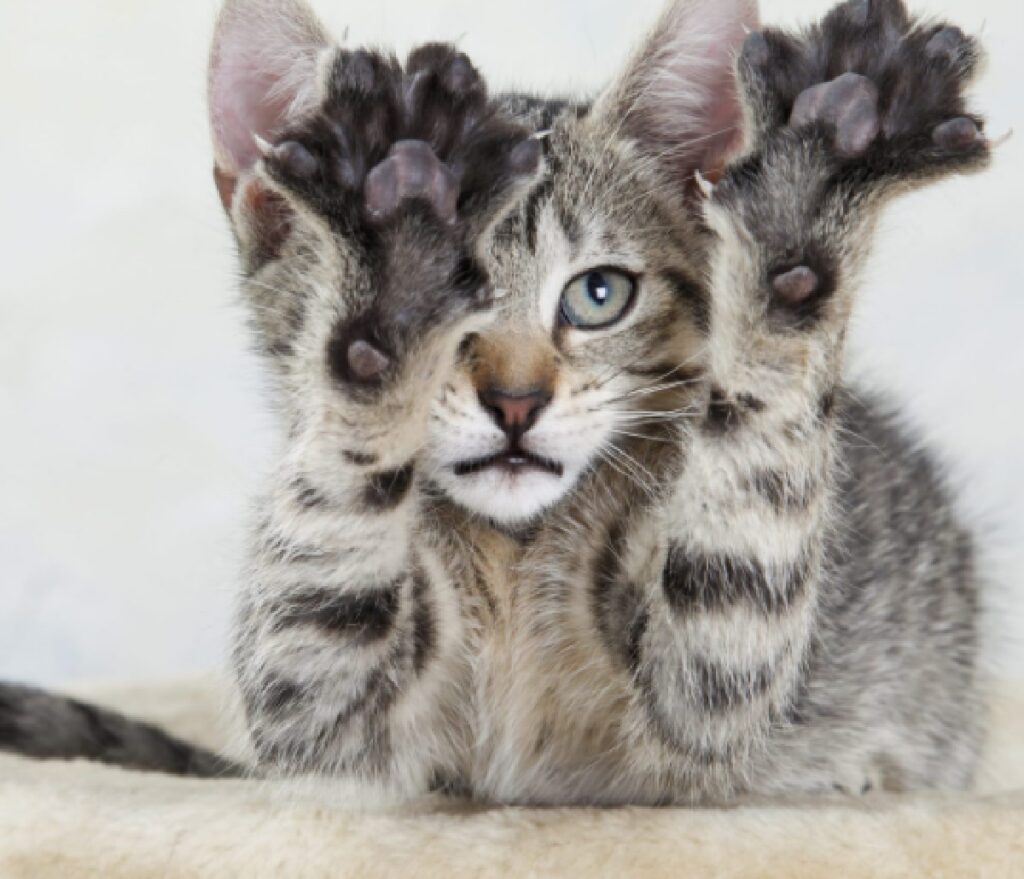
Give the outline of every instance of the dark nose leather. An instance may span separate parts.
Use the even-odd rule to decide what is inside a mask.
[[[543,409],[550,403],[551,394],[542,390],[533,390],[525,392],[509,392],[494,388],[490,388],[479,392],[480,403],[492,416],[500,428],[512,439],[520,437],[532,428]]]

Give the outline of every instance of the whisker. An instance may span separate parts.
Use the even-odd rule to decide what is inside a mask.
[[[665,437],[660,437],[644,434],[640,434],[616,428],[613,428],[611,432],[614,434],[628,437],[643,441],[657,442],[669,444],[674,441]]]

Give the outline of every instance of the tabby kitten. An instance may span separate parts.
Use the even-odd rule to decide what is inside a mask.
[[[280,462],[262,504],[234,633],[234,667],[261,773],[352,776],[405,796],[440,789],[507,803],[691,803],[755,794],[962,787],[970,783],[983,727],[976,659],[978,589],[971,544],[933,463],[876,404],[849,391],[842,377],[844,338],[873,227],[889,196],[986,163],[990,147],[962,97],[981,53],[957,27],[916,23],[897,0],[849,0],[805,32],[758,31],[753,1],[674,0],[619,78],[589,106],[512,96],[491,100],[469,60],[448,46],[421,47],[402,65],[388,55],[335,48],[299,0],[228,0],[215,35],[210,87],[218,187],[236,233],[256,338],[271,370],[282,429]]]

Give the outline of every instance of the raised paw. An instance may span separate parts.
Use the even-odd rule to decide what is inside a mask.
[[[329,347],[330,368],[338,380],[350,389],[382,389],[403,376],[429,370],[406,368],[415,352],[438,351],[467,331],[491,302],[488,280],[474,256],[478,237],[511,200],[516,185],[525,183],[538,171],[542,151],[527,129],[501,113],[488,98],[484,82],[467,57],[450,46],[432,44],[413,51],[404,67],[394,57],[377,52],[338,50],[326,69],[325,97],[319,111],[279,136],[274,144],[259,142],[264,169],[277,183],[302,200],[359,253],[370,276],[370,295],[337,325]]]
[[[377,224],[394,217],[397,209],[418,200],[431,204],[440,220],[450,225],[459,220],[472,223],[501,204],[503,194],[538,171],[542,150],[525,128],[498,112],[489,99],[484,81],[467,57],[450,46],[430,43],[413,51],[403,67],[393,56],[366,50],[339,50],[329,66],[322,109],[294,130],[283,133],[276,144],[259,144],[269,171],[278,181],[309,201],[313,207],[350,232],[368,221]]]
[[[891,178],[952,170],[966,170],[981,164],[990,152],[981,118],[967,111],[964,93],[978,67],[981,55],[978,44],[955,26],[922,24],[910,18],[901,0],[849,0],[836,8],[819,24],[798,36],[770,30],[749,35],[741,57],[740,72],[757,127],[755,141],[787,129],[823,137],[839,160],[859,161],[868,176]]]

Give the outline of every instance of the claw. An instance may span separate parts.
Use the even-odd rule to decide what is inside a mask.
[[[258,151],[261,157],[265,159],[271,157],[273,153],[273,145],[271,144],[259,134],[255,133],[253,135],[253,140]]]
[[[1011,129],[1004,134],[994,139],[990,139],[989,143],[991,148],[994,150],[1000,148],[1014,138],[1014,131]]]
[[[715,185],[703,175],[701,171],[697,170],[695,173],[695,181],[697,186],[704,198],[708,199],[713,197]]]
[[[408,119],[414,117],[422,99],[422,93],[428,84],[428,74],[426,70],[421,70],[406,78],[403,90],[403,98],[405,113]]]

